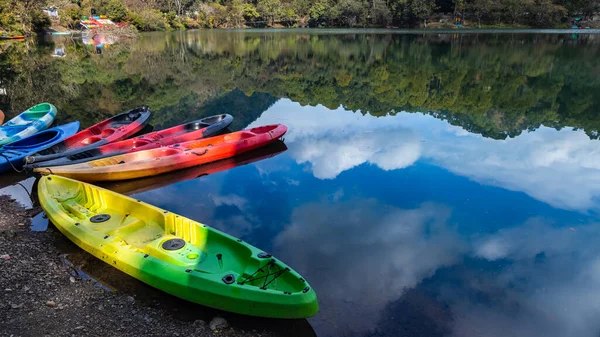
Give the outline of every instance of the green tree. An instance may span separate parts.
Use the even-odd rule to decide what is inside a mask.
[[[260,13],[262,17],[266,20],[268,25],[272,26],[274,22],[277,18],[278,10],[280,6],[279,0],[258,0],[257,7],[258,12]]]
[[[351,27],[364,25],[369,12],[368,3],[364,3],[360,0],[341,0],[333,9],[339,22],[344,26]]]
[[[551,27],[559,23],[561,18],[567,15],[567,10],[562,6],[553,4],[550,0],[535,0],[532,4],[530,10],[530,14],[535,19],[532,21],[534,25],[542,27]]]
[[[107,17],[112,20],[118,22],[124,21],[127,17],[127,9],[123,2],[119,0],[109,0],[108,4],[106,4],[105,9]]]
[[[243,26],[245,21],[244,14],[244,3],[240,0],[233,0],[233,2],[230,10],[229,11],[229,20],[234,23],[232,24],[236,27],[241,27]]]
[[[491,12],[493,8],[493,4],[492,0],[472,0],[471,5],[470,3],[470,8],[477,19],[478,23],[478,27],[481,28],[481,19],[485,16],[489,15]]]
[[[242,6],[242,10],[244,18],[248,21],[252,21],[260,17],[260,15],[256,8],[253,4],[249,3],[244,3]]]
[[[392,20],[392,16],[391,12],[389,8],[384,0],[372,0],[372,18],[373,22],[372,23],[385,26],[389,24]]]
[[[510,22],[510,23],[514,24],[518,22],[518,21],[522,16],[526,9],[531,8],[531,0],[501,0],[500,3],[506,14]]]
[[[329,7],[329,6],[326,1],[320,0],[322,1],[317,1],[310,7],[309,14],[311,19],[316,20],[320,20],[326,17],[327,11]]]
[[[436,6],[434,1],[428,0],[411,0],[409,8],[410,8],[411,13],[415,18],[423,20],[424,26],[427,27],[427,20],[435,8]],[[514,1],[520,1],[516,0]]]

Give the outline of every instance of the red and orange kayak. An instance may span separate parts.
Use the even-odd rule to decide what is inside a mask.
[[[37,153],[27,157],[25,168],[30,169],[37,167],[36,163],[73,155],[110,143],[127,138],[139,132],[148,124],[151,113],[148,107],[139,107],[117,115],[110,118],[81,131],[76,134],[53,146]]]
[[[166,129],[146,134],[133,138],[107,144],[85,151],[66,156],[52,160],[45,161],[32,165],[34,167],[44,167],[68,165],[76,164],[122,154],[136,152],[188,141],[215,136],[220,133],[232,123],[233,117],[227,114],[222,114],[208,117]]]
[[[284,135],[287,130],[287,126],[280,124],[274,124],[240,131],[204,139],[175,144],[165,147],[125,154],[72,165],[37,168],[33,171],[45,174],[53,174],[60,175],[83,181],[108,181],[132,179],[156,175],[216,161],[232,157],[261,147],[276,141]]]
[[[100,183],[100,187],[105,188],[117,193],[128,195],[136,194],[160,188],[182,182],[194,179],[239,167],[274,157],[286,151],[288,147],[281,141],[277,141],[273,143],[252,151],[237,156],[214,162],[169,173],[154,177],[150,177],[139,179],[120,181]]]

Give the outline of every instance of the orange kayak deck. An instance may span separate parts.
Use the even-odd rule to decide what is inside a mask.
[[[110,157],[79,164],[41,168],[37,168],[33,171],[45,174],[55,174],[87,182],[125,180],[146,177],[183,169],[208,163],[232,157],[264,146],[279,140],[287,131],[287,126],[280,124],[273,124],[244,130],[214,137],[174,144],[169,146]]]

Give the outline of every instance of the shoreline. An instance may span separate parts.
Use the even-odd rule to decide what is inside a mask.
[[[224,312],[185,301],[157,290],[113,268],[92,256],[72,243],[50,224],[45,231],[30,231],[31,218],[42,211],[38,204],[27,210],[10,196],[0,196],[0,267],[4,272],[0,274],[0,331],[7,336],[85,335],[102,336],[112,335],[177,336],[259,336],[263,337],[282,336],[315,336],[306,320],[277,320],[251,317]]]

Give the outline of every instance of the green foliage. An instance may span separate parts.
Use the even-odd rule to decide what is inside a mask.
[[[156,10],[145,10],[138,13],[134,12],[129,12],[129,16],[132,24],[139,30],[144,31],[164,31],[169,29],[170,27],[165,17],[160,11]]]
[[[75,28],[80,19],[82,14],[81,8],[75,4],[69,4],[61,9],[60,20],[61,20],[61,24],[70,28]]]
[[[549,0],[535,0],[531,7],[530,12],[534,19],[533,21],[535,26],[542,27],[551,27],[560,23],[560,18],[567,16],[567,10],[561,6],[555,5]]]
[[[279,19],[277,15],[279,14],[280,3],[279,0],[258,0],[257,6],[257,10],[260,14],[262,18],[263,18],[267,21],[269,25],[272,25],[275,20]]]
[[[338,22],[343,26],[352,27],[365,25],[368,12],[368,3],[366,3],[361,0],[340,0],[338,4],[332,8],[333,17],[337,18]]]
[[[119,22],[124,21],[127,17],[127,9],[121,0],[110,0],[104,8],[106,14],[108,18],[114,21]]]
[[[174,11],[170,11],[164,15],[169,27],[175,29],[182,30],[186,29],[185,22],[185,21],[182,17],[177,15]]]
[[[490,15],[493,9],[493,1],[491,0],[472,0],[469,7],[471,11],[477,19],[479,28],[481,28],[481,22],[482,18],[483,18]]]
[[[202,27],[202,24],[196,20],[190,17],[186,17],[184,22],[183,23],[186,29],[197,29]]]
[[[319,20],[323,19],[326,15],[328,11],[329,6],[326,1],[321,0],[316,2],[310,7],[309,14],[312,20]]]
[[[580,16],[590,21],[594,13],[600,11],[600,1],[596,0],[389,0],[208,0],[6,0],[0,0],[0,29],[13,32],[26,33],[40,29],[49,24],[39,11],[47,1],[54,5],[59,5],[62,25],[73,27],[76,22],[75,14],[88,16],[91,8],[117,22],[130,20],[134,25],[142,30],[186,29],[192,27],[224,28],[279,24],[304,26],[371,27],[393,26],[410,27],[426,26],[433,16],[436,20],[436,27],[455,28],[454,18],[461,17],[466,27],[478,26],[515,27],[530,26],[552,28],[565,23],[569,16]],[[158,18],[159,12],[167,17]]]
[[[29,23],[33,32],[42,32],[44,28],[49,27],[51,24],[50,18],[44,13],[41,10],[37,9],[32,11],[29,14]]]
[[[47,1],[43,0],[30,1],[11,0],[0,0],[0,31],[8,32],[10,34],[26,34],[28,35],[34,32],[38,32],[51,24],[50,20],[41,10]]]
[[[260,17],[260,13],[259,13],[254,5],[250,3],[245,3],[243,4],[242,5],[242,10],[244,18],[249,21],[253,20]]]
[[[410,4],[409,6],[411,13],[415,18],[425,20],[430,16],[436,6],[434,1],[426,0],[410,0]],[[514,0],[517,1],[522,1],[520,0]]]

